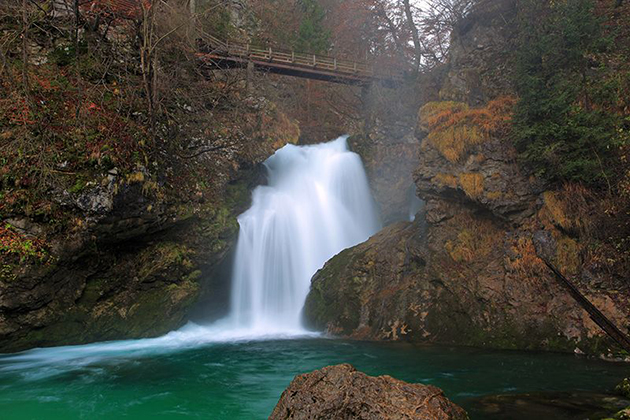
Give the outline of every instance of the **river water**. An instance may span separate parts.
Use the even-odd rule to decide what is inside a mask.
[[[630,370],[628,366],[558,354],[503,351],[485,351],[465,348],[423,347],[391,343],[370,343],[318,338],[294,338],[282,340],[233,341],[167,348],[154,345],[138,350],[120,348],[116,353],[79,352],[76,348],[56,348],[56,355],[50,350],[37,351],[11,357],[0,357],[0,416],[3,420],[22,419],[110,419],[123,418],[146,419],[264,419],[270,414],[280,395],[295,375],[332,364],[351,363],[360,370],[372,375],[387,374],[406,381],[433,384],[442,388],[448,397],[470,410],[472,419],[487,419],[484,413],[475,412],[475,398],[488,394],[545,391],[609,391]]]
[[[485,351],[462,348],[424,347],[390,343],[384,344],[328,339],[302,328],[300,314],[312,275],[329,259],[340,251],[368,239],[380,226],[363,167],[358,156],[347,150],[346,137],[322,145],[300,147],[288,145],[266,161],[269,183],[254,190],[252,207],[239,217],[240,230],[233,273],[231,311],[225,319],[208,325],[190,324],[179,330],[154,339],[129,340],[32,350],[12,355],[0,355],[0,419],[111,419],[115,418],[158,419],[196,418],[213,419],[262,419],[268,416],[283,391],[295,375],[333,364],[351,363],[369,375],[387,374],[403,380],[436,385],[444,389],[448,397],[470,410],[473,418],[486,418],[475,404],[476,398],[492,394],[547,391],[608,391],[630,371],[627,366],[555,354]]]

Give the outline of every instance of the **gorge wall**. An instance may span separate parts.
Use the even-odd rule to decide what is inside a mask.
[[[151,77],[158,110],[147,110],[147,89],[139,63],[138,25],[122,18],[108,24],[85,11],[84,18],[89,24],[82,33],[80,58],[67,31],[45,32],[51,24],[63,29],[72,24],[62,14],[34,14],[35,23],[30,31],[25,72],[29,85],[12,84],[25,78],[19,65],[21,43],[8,50],[8,60],[0,84],[4,96],[0,104],[0,296],[0,352],[18,351],[28,348],[160,335],[183,325],[189,318],[193,307],[201,298],[213,307],[214,317],[226,311],[229,276],[214,275],[237,237],[236,216],[248,207],[251,189],[263,181],[261,162],[282,146],[299,139],[299,127],[267,99],[248,95],[243,74],[212,71],[201,73],[195,59],[187,59],[187,34],[166,28],[170,42],[160,49],[159,71]],[[20,17],[3,15],[3,38],[20,29]],[[185,7],[181,15],[170,16],[175,30],[183,28],[175,19],[187,17]]]
[[[555,265],[606,315],[624,331],[629,329],[630,298],[627,281],[604,264],[589,259],[591,238],[584,228],[587,218],[575,209],[587,199],[579,186],[561,186],[544,183],[520,164],[508,135],[511,111],[514,104],[509,55],[514,46],[510,30],[516,18],[516,4],[505,0],[471,15],[454,31],[450,60],[439,91],[439,100],[425,101],[419,111],[415,134],[417,141],[414,180],[418,196],[427,203],[420,216],[412,223],[398,223],[389,226],[365,243],[342,252],[326,264],[314,277],[304,311],[305,320],[313,327],[333,334],[361,339],[440,343],[514,349],[540,349],[595,354],[613,354],[615,346],[558,283],[537,255],[536,247],[543,249]]]

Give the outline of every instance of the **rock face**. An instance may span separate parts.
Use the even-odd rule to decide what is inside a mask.
[[[542,187],[516,164],[512,147],[500,138],[507,100],[495,100],[483,108],[469,108],[467,104],[451,102],[429,103],[419,113],[418,136],[422,139],[415,179],[418,195],[427,202],[420,217],[413,223],[390,226],[364,243],[337,255],[314,276],[304,312],[306,319],[313,327],[340,335],[381,340],[405,340],[517,349],[542,349],[600,354],[608,352],[608,344],[603,333],[555,280],[537,254],[536,245],[564,272],[578,278],[581,291],[623,330],[629,326],[630,295],[618,289],[597,287],[603,276],[581,268],[582,247],[568,232],[580,223],[579,217],[568,215],[564,205],[553,192],[542,192]],[[481,126],[493,128],[482,132]]]
[[[509,94],[511,90],[511,69],[509,63],[509,57],[512,46],[514,33],[513,27],[509,24],[516,15],[518,2],[511,0],[477,1],[476,9],[460,22],[454,30],[449,56],[449,70],[440,92],[440,99],[466,102],[473,105],[480,105],[497,96]],[[493,67],[487,64],[494,63]]]
[[[31,347],[81,343],[130,337],[147,337],[161,334],[183,325],[191,307],[205,290],[211,288],[213,294],[222,294],[222,287],[213,279],[212,272],[228,251],[238,232],[235,217],[248,201],[248,189],[244,187],[225,197],[223,204],[213,203],[174,206],[164,204],[142,193],[142,183],[121,186],[106,206],[97,206],[94,211],[89,211],[81,229],[76,234],[49,239],[52,249],[51,262],[46,264],[22,264],[0,278],[0,352],[16,351]],[[46,228],[30,224],[26,218],[12,221],[14,227],[24,226],[26,236]],[[82,202],[97,202],[90,198]]]
[[[377,203],[383,224],[387,225],[394,222],[409,219],[409,215],[411,199],[415,192],[412,174],[417,164],[417,155],[419,144],[412,131],[406,133],[399,137],[392,133],[379,132],[375,128],[369,137],[350,137],[349,142],[353,150],[360,154],[365,165],[373,195]]]
[[[270,420],[301,419],[431,419],[439,420],[454,419],[469,419],[465,411],[448,400],[439,388],[417,384],[410,384],[388,376],[371,377],[359,372],[353,367],[347,364],[326,367],[306,374],[297,376],[283,393],[277,405],[270,416]]]
[[[401,223],[389,226],[366,242],[340,253],[331,260],[314,276],[304,311],[306,321],[313,327],[333,334],[363,339],[440,343],[511,349],[544,349],[569,352],[577,349],[589,353],[606,351],[601,331],[541,266],[529,266],[533,245],[526,233],[503,230],[503,226],[462,206],[431,201],[427,206],[427,217],[435,223]],[[629,322],[615,295],[600,293],[589,296],[620,326]]]
[[[562,393],[539,393],[494,395],[475,398],[469,402],[471,414],[475,413],[477,417],[489,420],[499,420],[508,418],[512,420],[528,420],[536,418],[555,419],[609,419],[610,413],[615,413],[626,406],[629,401],[606,394],[580,392]],[[625,418],[615,416],[615,420]],[[624,409],[616,415],[623,414]]]
[[[92,180],[81,184],[80,192],[61,187],[47,190],[43,198],[57,207],[61,220],[43,219],[18,207],[0,215],[0,230],[20,239],[17,243],[23,257],[0,248],[0,353],[57,345],[81,344],[95,341],[158,336],[181,326],[190,318],[194,305],[201,300],[213,309],[204,311],[204,315],[221,316],[228,308],[229,276],[215,276],[216,272],[237,237],[238,227],[236,216],[247,208],[251,189],[262,181],[260,162],[289,141],[295,142],[299,133],[295,125],[266,101],[252,100],[247,111],[237,121],[231,116],[232,131],[223,130],[227,146],[212,153],[186,158],[166,154],[151,171],[140,165],[135,171],[123,173],[114,168],[104,172],[98,168],[87,174]],[[269,112],[268,125],[263,129],[251,122]],[[218,140],[208,134],[199,138],[200,148]],[[214,128],[222,128],[217,120],[211,120]]]
[[[606,355],[614,345],[556,281],[537,254],[537,248],[577,285],[581,292],[624,332],[630,327],[630,294],[626,283],[611,279],[599,263],[584,264],[589,252],[579,236],[588,234],[583,214],[572,210],[580,201],[579,190],[545,191],[545,187],[517,163],[515,151],[507,135],[514,99],[503,95],[510,92],[508,81],[488,78],[492,73],[483,70],[505,64],[504,53],[509,41],[481,34],[505,33],[501,25],[509,24],[511,1],[501,1],[483,13],[473,14],[465,31],[484,46],[481,54],[471,43],[473,39],[454,39],[454,57],[440,95],[449,101],[431,102],[421,107],[416,132],[420,142],[414,178],[417,194],[426,204],[417,221],[389,226],[366,242],[336,255],[314,276],[304,311],[305,320],[313,327],[333,334],[364,339],[442,343],[513,349],[540,349]],[[453,82],[457,75],[470,75],[472,66],[481,79],[473,77]]]

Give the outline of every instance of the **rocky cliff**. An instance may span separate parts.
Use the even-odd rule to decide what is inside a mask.
[[[157,26],[143,30],[165,31],[169,42],[151,48],[159,53],[150,69],[140,66],[141,47],[137,44],[143,28],[125,16],[100,15],[98,10],[81,10],[83,20],[79,39],[73,40],[68,29],[75,22],[52,10],[30,11],[34,22],[28,33],[28,42],[10,43],[22,29],[19,14],[9,7],[2,15],[2,40],[8,40],[0,87],[3,98],[0,102],[0,331],[0,352],[16,351],[32,347],[84,343],[93,341],[155,336],[181,326],[189,317],[192,306],[202,297],[218,316],[224,309],[229,279],[214,274],[237,236],[236,216],[247,207],[251,188],[263,181],[260,163],[285,144],[299,139],[299,127],[266,99],[248,95],[243,74],[201,70],[179,19],[188,19],[185,6],[180,13],[157,17]]]
[[[199,187],[169,179],[160,180],[148,170],[140,170],[126,175],[113,168],[107,172],[90,174],[96,179],[79,192],[62,189],[50,191],[44,198],[63,210],[63,227],[52,226],[40,217],[15,210],[6,213],[2,219],[4,239],[16,251],[3,254],[0,282],[0,351],[13,351],[38,346],[85,343],[95,341],[156,336],[181,326],[188,318],[193,305],[203,296],[206,304],[215,306],[212,312],[216,316],[226,310],[225,304],[230,278],[214,274],[234,242],[238,232],[236,216],[247,208],[252,188],[262,181],[262,170],[257,165],[279,146],[271,141],[257,154],[243,154],[204,156],[187,163],[193,168],[214,169],[215,179],[206,173],[194,181]],[[22,251],[34,247],[36,254]],[[222,175],[219,167],[230,166]],[[256,133],[249,133],[256,142]],[[187,189],[182,195],[178,188]]]
[[[544,248],[554,264],[606,315],[624,331],[629,329],[630,297],[627,282],[592,252],[595,239],[589,213],[584,210],[589,204],[589,193],[577,185],[550,185],[538,179],[519,163],[509,137],[511,113],[515,102],[510,84],[508,55],[513,43],[506,30],[516,17],[514,3],[505,1],[472,15],[454,32],[452,58],[437,101],[425,102],[418,113],[416,133],[419,142],[414,180],[418,196],[427,202],[421,216],[412,223],[401,223],[388,227],[365,243],[338,254],[314,276],[304,312],[306,320],[314,327],[333,334],[366,339],[446,343],[497,348],[540,349],[606,354],[614,345],[558,283],[537,255],[536,246]]]

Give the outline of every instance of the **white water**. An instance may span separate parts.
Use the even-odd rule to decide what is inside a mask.
[[[269,179],[268,185],[255,188],[252,207],[239,217],[240,230],[234,267],[231,317],[236,327],[250,329],[253,335],[281,332],[301,331],[300,313],[309,289],[311,276],[329,259],[342,250],[367,240],[380,226],[361,161],[358,155],[347,150],[346,136],[328,143],[302,147],[287,145],[266,161]]]
[[[289,145],[281,149],[265,163],[269,174],[269,183],[254,190],[252,207],[239,217],[240,230],[233,279],[233,293],[231,314],[227,318],[206,326],[190,323],[181,329],[157,338],[106,342],[75,346],[66,346],[31,350],[13,355],[0,356],[0,371],[36,369],[35,376],[45,377],[107,360],[114,362],[119,358],[140,357],[167,353],[200,346],[210,343],[289,338],[317,335],[304,329],[300,321],[300,312],[309,289],[311,276],[329,259],[342,250],[366,240],[380,228],[364,170],[359,156],[347,150],[346,136],[328,143],[301,147]]]
[[[408,221],[412,222],[415,220],[417,212],[424,206],[424,202],[419,198],[415,195],[415,189],[410,190],[409,205]]]

